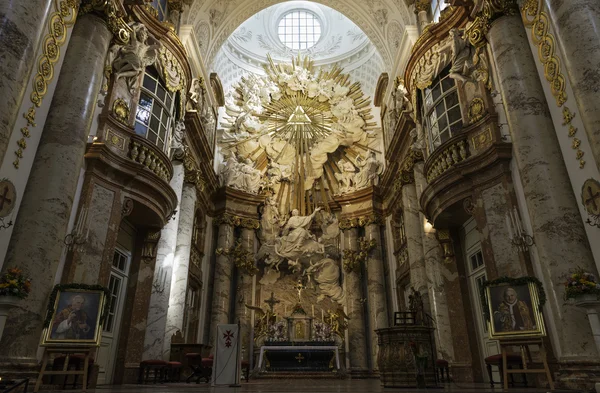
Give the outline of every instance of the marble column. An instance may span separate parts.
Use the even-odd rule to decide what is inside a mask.
[[[586,130],[590,146],[598,168],[600,170],[600,3],[596,0],[545,0],[559,46],[563,54],[563,60],[579,110],[579,114]]]
[[[380,234],[380,229],[378,221],[365,225],[365,236],[366,240],[374,240],[377,246],[369,252],[367,263],[367,282],[368,294],[366,295],[369,308],[369,318],[372,365],[374,371],[378,370],[377,354],[378,352],[378,337],[374,330],[388,327],[387,297],[385,290],[384,262],[382,256],[382,240]]]
[[[216,333],[218,324],[225,324],[229,323],[229,316],[231,289],[231,283],[233,271],[231,262],[229,257],[225,255],[218,255],[216,259],[214,270],[213,289],[212,308],[210,316],[211,321],[209,343],[214,347]],[[234,244],[234,226],[228,222],[220,222],[217,243],[217,248],[225,250],[230,249]]]
[[[577,205],[577,200],[573,193],[535,63],[521,18],[517,15],[502,16],[494,21],[486,35],[496,66],[500,92],[504,103],[513,145],[513,155],[520,173],[540,266],[549,303],[545,306],[558,329],[554,332],[556,346],[555,351],[559,361],[573,359],[598,359],[595,346],[586,344],[593,341],[592,334],[584,314],[576,311],[563,303],[564,277],[572,266],[577,265],[586,271],[597,273]]]
[[[51,105],[16,222],[5,261],[5,268],[17,266],[33,277],[32,291],[27,299],[21,301],[11,314],[0,346],[3,350],[0,356],[27,361],[35,361],[43,321],[46,315],[47,300],[54,284],[54,278],[64,245],[64,240],[80,173],[83,163],[85,149],[97,95],[101,85],[105,58],[112,35],[103,19],[89,13],[80,17],[74,27]]]
[[[197,191],[195,184],[185,183],[183,187],[179,211],[179,220],[177,232],[177,239],[174,257],[166,325],[163,348],[163,359],[169,359],[171,340],[172,335],[178,330],[183,331],[183,325],[188,279],[194,219],[196,209]]]
[[[0,60],[0,91],[2,91],[2,98],[0,102],[0,162],[2,162],[8,146],[10,136],[16,121],[26,91],[29,86],[29,78],[37,59],[36,52],[40,46],[41,38],[47,30],[46,20],[52,8],[53,0],[42,0],[31,2],[26,1],[0,0]]]
[[[157,245],[157,254],[153,280],[152,292],[150,298],[144,344],[143,360],[150,359],[161,359],[163,354],[163,347],[171,289],[171,285],[178,234],[178,228],[180,216],[184,177],[184,167],[182,162],[177,161],[173,163],[173,176],[170,182],[171,188],[175,191],[179,202],[174,215],[161,230],[161,236]]]
[[[410,273],[410,283],[413,288],[421,293],[423,298],[426,312],[430,313],[427,279],[427,275],[423,250],[422,233],[422,228],[415,184],[406,184],[402,186],[402,202],[405,232],[407,241],[407,245]]]
[[[491,280],[504,276],[515,277],[528,275],[528,270],[524,255],[519,250],[516,246],[512,244],[506,219],[508,213],[515,214],[512,193],[512,183],[508,178],[504,181],[475,192],[474,211],[473,215],[477,224],[477,229],[480,235],[482,250],[488,275],[486,279]],[[512,229],[514,235],[515,229]]]
[[[243,353],[243,359],[248,361],[251,335],[251,324],[250,320],[251,314],[244,304],[252,304],[252,280],[253,276],[249,275],[246,271],[236,268],[236,279],[237,285],[235,297],[235,304],[236,314],[234,323],[240,322]],[[240,238],[244,250],[250,252],[254,259],[255,229],[242,226]]]
[[[365,296],[363,292],[362,282],[360,273],[356,272],[344,272],[344,276],[346,283],[346,294],[347,310],[349,318],[348,325],[348,337],[350,350],[348,354],[350,361],[350,371],[354,373],[364,373],[368,372],[367,348],[365,329],[364,301],[362,300]],[[350,228],[344,230],[344,250],[358,250],[358,228]]]
[[[435,336],[439,358],[445,359],[451,363],[455,361],[455,339],[461,337],[466,338],[467,333],[466,324],[462,307],[460,288],[457,274],[444,264],[441,246],[435,235],[435,230],[429,225],[423,213],[419,212],[419,229],[427,278],[427,290],[431,314],[435,322]],[[415,189],[415,198],[419,199],[427,184],[423,171],[423,162],[417,162],[414,167]],[[464,361],[470,361],[469,352],[463,349],[468,348],[468,341],[466,346],[456,346],[464,354],[469,356],[459,360]],[[453,304],[449,304],[448,296],[452,288],[456,296],[453,300]],[[453,319],[450,318],[449,305],[453,306]],[[453,325],[455,331],[453,336]]]

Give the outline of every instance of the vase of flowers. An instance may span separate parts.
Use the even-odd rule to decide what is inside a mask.
[[[565,283],[565,293],[564,298],[577,306],[579,303],[596,302],[600,301],[600,284],[594,274],[585,271],[581,268],[576,268],[570,272]]]
[[[31,281],[25,277],[20,269],[12,268],[0,276],[0,340],[1,338],[9,310],[17,305],[18,301],[27,297],[30,292],[31,286]]]

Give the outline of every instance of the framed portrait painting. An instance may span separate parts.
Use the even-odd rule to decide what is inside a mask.
[[[541,311],[540,290],[541,284],[538,285],[535,279],[529,280],[527,276],[519,279],[511,279],[505,278],[498,282],[487,282],[483,287],[486,306],[486,311],[489,327],[489,335],[491,339],[537,337],[546,336],[543,318]]]
[[[48,314],[45,324],[45,330],[42,336],[41,346],[98,346],[100,341],[107,292],[106,288],[99,286],[89,286],[81,284],[71,284],[69,285],[57,285],[51,295],[48,310]]]

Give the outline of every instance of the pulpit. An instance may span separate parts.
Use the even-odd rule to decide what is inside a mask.
[[[395,326],[377,330],[379,351],[378,362],[381,383],[384,387],[403,388],[429,388],[437,386],[435,371],[436,354],[432,336],[434,328],[425,323],[421,324],[413,323],[420,318],[413,313],[396,313],[396,321],[405,321]],[[406,318],[398,318],[398,314],[406,314]]]

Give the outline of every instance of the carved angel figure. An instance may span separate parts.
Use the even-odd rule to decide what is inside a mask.
[[[138,88],[139,75],[144,72],[146,67],[155,63],[157,56],[158,50],[161,46],[160,42],[150,35],[145,25],[139,23],[135,23],[131,26],[133,31],[129,43],[114,50],[112,56],[115,56],[112,66],[115,76],[115,83],[121,78],[126,78],[128,88],[131,94]]]
[[[355,175],[355,185],[357,190],[367,187],[371,185],[378,185],[379,181],[379,176],[383,170],[383,165],[376,159],[376,155],[374,151],[371,151],[365,161],[359,156],[356,163],[359,168],[359,172]]]
[[[327,310],[327,315],[324,322],[330,325],[332,332],[333,332],[341,337],[345,336],[344,335],[344,331],[348,328],[348,324],[347,320],[351,319],[346,315],[341,304],[336,311]]]
[[[462,35],[458,29],[454,28],[449,31],[450,38],[450,44],[452,52],[452,65],[448,75],[455,80],[459,80],[466,83],[466,82],[471,80],[470,76],[473,64],[474,49]]]
[[[355,179],[356,171],[354,166],[351,162],[344,160],[340,160],[337,164],[342,172],[340,173],[335,173],[335,176],[338,181],[340,185],[339,190],[340,193],[345,193],[354,191],[355,187]]]

